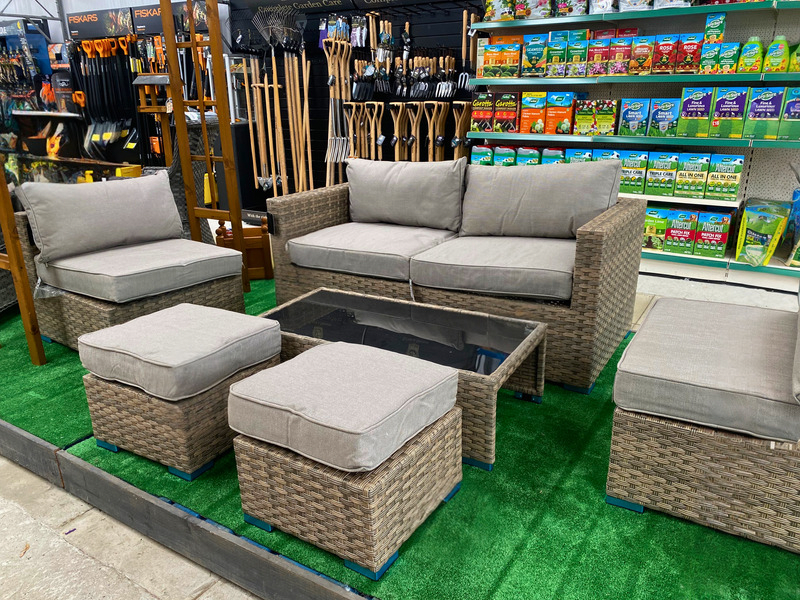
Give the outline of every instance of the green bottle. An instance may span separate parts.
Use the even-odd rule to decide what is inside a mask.
[[[749,38],[743,47],[741,52],[737,71],[740,73],[759,73],[762,71],[764,50],[762,42],[758,36],[754,36]]]
[[[788,43],[785,36],[776,36],[772,43],[768,47],[764,60],[763,72],[771,72],[782,73],[787,71],[791,54]]]

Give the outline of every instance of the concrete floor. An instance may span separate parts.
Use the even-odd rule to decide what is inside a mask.
[[[146,600],[243,600],[255,597],[159,544],[154,542],[6,459],[0,457],[0,560],[0,599],[57,600]],[[664,296],[718,301],[797,311],[797,295],[756,290],[728,285],[696,282],[641,275],[631,329],[637,330],[657,297]]]

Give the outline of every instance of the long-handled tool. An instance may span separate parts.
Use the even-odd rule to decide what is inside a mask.
[[[410,126],[410,134],[407,143],[410,153],[410,160],[413,162],[419,162],[421,157],[421,144],[420,135],[423,113],[424,111],[421,102],[409,102],[406,106],[406,110]]]
[[[389,109],[394,125],[394,134],[389,144],[394,148],[394,160],[399,161],[404,160],[405,156],[403,138],[406,137],[407,125],[406,104],[402,102],[393,102],[389,104]]]
[[[462,21],[462,43],[461,48],[462,70],[458,78],[458,88],[464,90],[468,88],[470,76],[467,69],[467,41],[469,25],[469,11],[465,9],[463,12]]]
[[[253,175],[254,179],[254,186],[257,190],[260,187],[258,178],[259,172],[257,167],[258,159],[256,155],[253,121],[253,107],[251,99],[250,89],[249,72],[254,59],[250,58],[249,60],[243,62],[243,73],[248,124],[252,162]],[[260,109],[260,104],[258,108]]]
[[[471,102],[465,101],[454,101],[452,105],[456,129],[454,137],[451,144],[454,149],[454,158],[457,159],[467,155],[467,146],[465,145],[471,114]]]

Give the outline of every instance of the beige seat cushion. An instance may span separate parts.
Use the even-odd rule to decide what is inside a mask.
[[[36,259],[37,273],[43,282],[60,289],[112,302],[121,303],[177,290],[208,281],[241,274],[241,255],[238,251],[184,239],[170,239],[130,246],[113,248],[55,260],[45,264]]]
[[[413,257],[411,261],[411,280],[418,285],[437,288],[501,295],[518,296],[546,300],[569,300],[571,296],[576,244],[575,240],[515,237],[471,237],[453,239]]]
[[[187,304],[180,304],[130,321],[123,324],[82,335],[78,340],[80,358],[85,368],[99,377],[137,387],[152,395],[165,400],[175,401],[191,397],[213,387],[238,371],[265,361],[279,354],[281,349],[280,325],[275,321],[210,307]]]
[[[458,376],[457,370],[407,356],[371,347],[339,342],[317,346],[274,368],[256,374],[231,385],[229,400],[229,424],[236,431],[249,437],[284,447],[323,464],[345,471],[368,471],[377,467],[416,434],[448,412],[455,404]]]
[[[457,235],[451,231],[382,223],[362,223],[350,222],[316,231],[289,241],[288,248],[292,262],[299,266],[398,280],[409,280],[409,262],[411,257]]]
[[[658,299],[626,350],[619,364],[614,387],[614,403],[626,410],[651,414],[770,439],[797,442],[800,438],[800,407],[792,393],[792,376],[798,317],[796,313],[719,303],[672,299]]]

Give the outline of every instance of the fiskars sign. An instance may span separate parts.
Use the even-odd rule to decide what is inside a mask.
[[[132,17],[130,8],[123,8],[119,9],[109,9],[67,14],[67,20],[71,37],[75,40],[122,36],[134,33]]]

